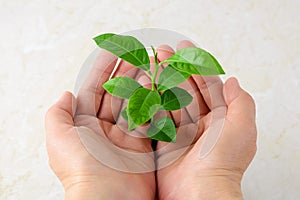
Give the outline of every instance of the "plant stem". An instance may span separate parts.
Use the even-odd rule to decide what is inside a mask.
[[[155,47],[151,46],[154,56],[155,66],[154,72],[152,78],[151,76],[152,86],[152,91],[156,90],[155,89],[155,83],[159,67],[158,59],[157,57],[157,53],[154,48]]]
[[[152,74],[150,70],[148,71],[147,72],[151,78],[152,80]]]
[[[159,66],[156,62],[155,67],[155,69],[152,81],[152,91],[154,91],[155,87],[155,83],[157,75],[158,70],[159,68]]]
[[[154,121],[154,116],[152,116],[150,121],[151,125]]]

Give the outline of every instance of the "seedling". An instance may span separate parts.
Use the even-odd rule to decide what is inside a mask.
[[[128,105],[121,111],[121,115],[128,123],[128,131],[132,130],[146,123],[150,123],[150,127],[147,131],[147,136],[153,139],[168,142],[176,142],[176,130],[175,125],[172,119],[168,117],[162,117],[157,120],[155,116],[159,110],[171,111],[181,109],[185,107],[191,103],[193,97],[185,90],[176,86],[185,81],[193,74],[198,75],[205,76],[225,74],[222,68],[216,59],[209,53],[201,48],[193,47],[184,48],[177,51],[169,58],[159,63],[157,51],[151,46],[153,52],[155,65],[154,69],[150,69],[150,59],[146,49],[142,43],[132,36],[119,35],[111,33],[106,33],[93,38],[98,46],[110,52],[116,56],[130,63],[134,66],[146,72],[151,79],[151,84],[152,88],[150,89],[144,87],[134,79],[124,76],[113,78],[103,84],[103,88],[112,95],[124,99],[128,99]],[[158,70],[163,64],[167,65],[158,76]]]

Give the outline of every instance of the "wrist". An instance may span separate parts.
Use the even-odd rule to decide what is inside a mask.
[[[77,179],[73,176],[72,180],[64,181],[63,183],[65,191],[65,200],[79,200],[83,199],[87,200],[110,199],[114,200],[125,199],[123,200],[130,199],[130,200],[137,199],[144,199],[146,200],[152,198],[155,194],[155,187],[152,191],[148,184],[147,184],[142,181],[139,176],[133,175],[126,178],[119,175],[117,179],[113,176],[107,177],[81,177]],[[129,181],[132,184],[128,184]]]
[[[96,184],[84,184],[79,183],[74,185],[73,185],[65,189],[65,200],[79,200],[83,199],[88,200],[108,199],[109,197],[109,191],[105,189],[100,185]]]
[[[209,199],[220,200],[228,200],[226,199],[235,200],[242,200],[243,198],[241,188],[241,182],[243,174],[237,171],[233,170],[229,170],[221,168],[217,169],[209,170],[202,170],[202,173],[201,173],[197,175],[197,179],[199,180],[199,184],[198,187],[200,192],[198,197],[202,197],[199,199],[211,200]]]
[[[198,199],[203,199],[208,200],[212,199],[217,200],[228,200],[226,199],[235,200],[241,200],[243,199],[241,190],[241,186],[240,182],[238,182],[230,178],[226,177],[213,177],[215,178],[203,179],[202,179],[201,183],[199,186]]]
[[[172,199],[177,200],[189,198],[187,199],[192,200],[243,200],[241,189],[240,179],[232,178],[234,177],[220,176],[203,176],[195,175],[193,176],[185,177],[185,180],[177,184],[176,188],[174,190],[170,191],[168,195],[161,199]],[[182,191],[179,194],[178,191]]]
[[[106,195],[108,195],[109,191],[107,187],[108,183],[105,187],[105,184],[101,183],[100,178],[101,177],[94,176],[90,176],[84,175],[86,176],[79,175],[81,176],[71,176],[71,178],[67,178],[63,181],[62,182],[64,186],[65,194],[65,200],[76,200],[83,199],[90,200],[105,199]]]

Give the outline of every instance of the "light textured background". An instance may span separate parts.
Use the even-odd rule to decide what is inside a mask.
[[[64,198],[62,187],[48,166],[45,146],[44,115],[47,109],[60,95],[65,90],[73,90],[77,74],[83,62],[95,47],[91,38],[99,33],[108,32],[121,32],[144,27],[154,27],[171,29],[192,38],[215,55],[223,65],[228,76],[237,76],[242,84],[255,98],[257,105],[257,119],[259,135],[257,155],[246,174],[243,185],[245,199],[270,199],[274,200],[291,199],[300,199],[299,183],[300,179],[300,108],[299,104],[300,52],[300,0],[251,0],[245,1],[227,0],[193,1],[195,0],[131,1],[111,0],[107,1],[87,0],[50,1],[36,0],[0,0],[0,148],[0,200],[33,199],[51,200]]]

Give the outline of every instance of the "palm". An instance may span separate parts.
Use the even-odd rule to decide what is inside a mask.
[[[80,145],[69,145],[73,148],[76,148],[77,150],[72,157],[79,159],[73,160],[69,164],[75,164],[78,166],[79,172],[71,172],[74,174],[85,176],[96,177],[100,180],[104,180],[109,173],[109,179],[114,180],[112,181],[118,180],[118,184],[125,185],[130,182],[132,187],[135,187],[134,190],[143,184],[143,189],[149,191],[141,191],[143,190],[136,191],[136,195],[140,192],[155,195],[155,182],[154,173],[135,173],[135,170],[142,169],[132,163],[136,163],[135,157],[125,156],[121,153],[115,150],[116,145],[121,149],[125,149],[125,153],[130,155],[130,152],[151,152],[151,146],[149,142],[145,140],[138,140],[127,139],[129,136],[119,129],[117,125],[97,118],[92,116],[83,115],[79,115],[74,118],[75,122],[75,126],[79,127],[72,134],[79,135]],[[144,161],[143,166],[151,166],[153,162],[153,157],[150,157]],[[127,186],[123,190],[124,195],[128,191],[129,187]],[[98,155],[104,155],[109,157],[109,160]],[[122,192],[122,187],[117,187],[121,190],[118,192]],[[103,134],[108,135],[107,139]],[[77,151],[80,147],[80,152]],[[78,163],[81,163],[79,168]],[[89,142],[93,139],[92,143]],[[74,175],[72,175],[73,179]],[[123,173],[128,172],[130,173]]]
[[[236,126],[226,119],[222,133],[217,145],[215,147],[211,152],[211,153],[202,159],[199,159],[199,153],[204,141],[202,137],[194,144],[192,144],[192,148],[188,150],[185,154],[169,166],[158,171],[157,177],[160,198],[164,199],[175,194],[179,197],[177,193],[180,191],[182,195],[194,192],[200,189],[199,186],[199,179],[195,179],[195,177],[200,177],[200,180],[209,177],[227,177],[239,183],[244,172],[254,156],[255,150],[253,146],[256,137],[254,133],[250,133],[254,130],[250,130],[249,137],[247,138],[241,138],[240,134],[240,130],[247,130],[247,129]],[[245,145],[241,146],[241,141],[245,142]],[[169,154],[161,155],[161,159]],[[229,138],[223,137],[230,134]]]

